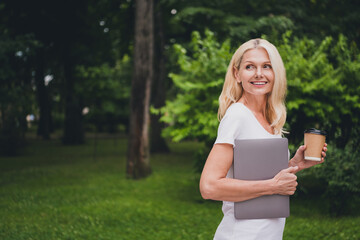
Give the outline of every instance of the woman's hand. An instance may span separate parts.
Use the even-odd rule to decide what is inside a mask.
[[[290,167],[279,172],[272,180],[273,180],[274,188],[274,194],[287,195],[292,195],[294,194],[296,190],[296,186],[298,185],[297,181],[297,177],[295,173],[298,169],[297,165],[294,167]]]
[[[322,156],[321,161],[317,161],[305,160],[304,157],[304,152],[306,148],[306,145],[304,145],[300,146],[296,152],[295,156],[289,161],[289,166],[297,166],[299,171],[313,166],[324,162],[324,158],[326,157],[327,145],[325,142],[323,149],[322,150]]]

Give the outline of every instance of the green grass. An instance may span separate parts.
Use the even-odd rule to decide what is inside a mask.
[[[32,140],[21,156],[0,159],[0,240],[12,239],[17,240],[26,239],[43,240],[54,239],[179,239],[211,239],[222,216],[220,202],[206,201],[202,200],[198,190],[199,175],[193,172],[194,152],[201,144],[188,142],[170,145],[172,152],[168,154],[152,154],[151,159],[153,173],[150,177],[140,180],[130,180],[125,178],[126,152],[126,138],[106,138],[99,140],[95,152],[93,139],[89,139],[84,146],[62,146],[59,140],[46,141]],[[331,218],[321,210],[321,202],[310,199],[293,199],[291,203],[291,217],[287,219],[284,239],[360,239],[359,221],[360,217],[356,216],[339,218]]]

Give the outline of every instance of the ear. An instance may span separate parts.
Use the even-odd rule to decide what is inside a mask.
[[[233,70],[233,75],[237,82],[238,83],[240,84],[241,82],[239,75],[239,71],[234,65]]]

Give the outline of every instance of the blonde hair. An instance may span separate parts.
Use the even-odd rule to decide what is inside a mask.
[[[220,122],[226,111],[230,106],[230,105],[240,100],[243,93],[243,89],[241,84],[237,83],[234,70],[239,69],[244,53],[250,49],[261,48],[265,49],[269,56],[274,73],[275,79],[272,91],[268,94],[265,112],[265,115],[267,120],[275,131],[275,134],[281,134],[285,132],[283,128],[286,118],[286,114],[285,99],[287,86],[286,81],[286,74],[284,65],[281,57],[275,46],[266,40],[262,39],[252,39],[241,45],[234,54],[228,67],[223,88],[219,100],[218,118]]]

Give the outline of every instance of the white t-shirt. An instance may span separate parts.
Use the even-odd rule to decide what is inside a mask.
[[[222,209],[224,216],[214,236],[214,240],[277,240],[282,240],[285,223],[285,218],[259,219],[243,220],[235,219],[234,214],[234,203],[225,201],[224,200]],[[214,144],[221,143],[228,143],[234,145],[234,139],[240,139],[273,138],[281,138],[281,135],[273,135],[266,131],[258,121],[252,112],[243,103],[233,103],[227,110],[219,125],[217,138]],[[233,164],[227,173],[227,178],[233,178]]]

